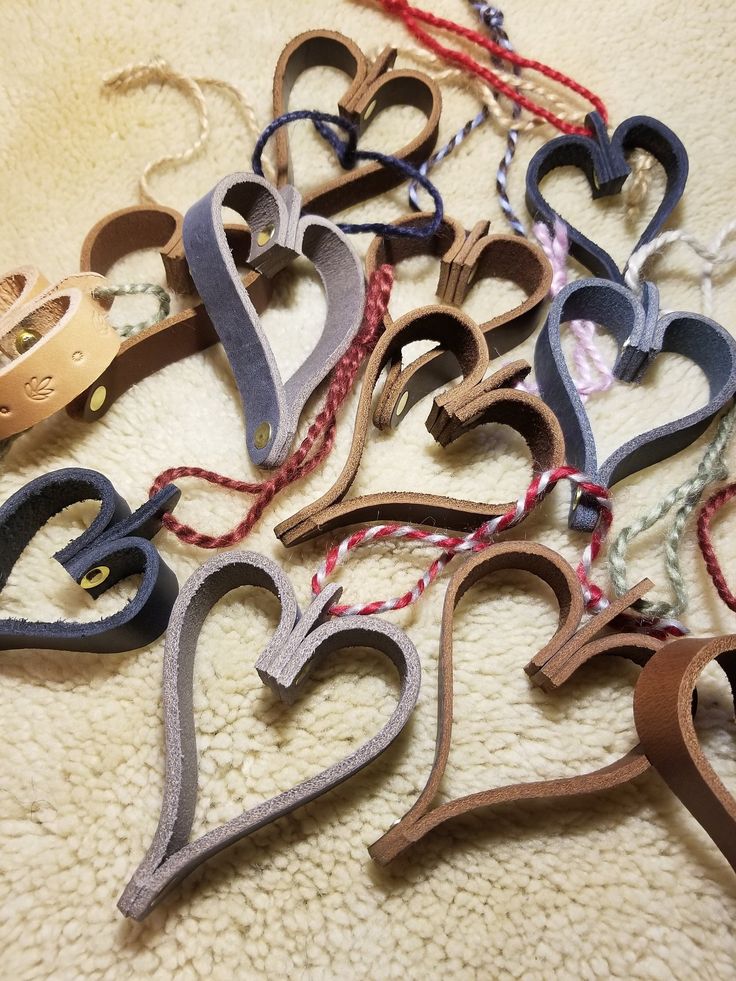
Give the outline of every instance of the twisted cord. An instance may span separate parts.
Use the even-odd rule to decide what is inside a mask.
[[[94,297],[100,299],[109,299],[125,295],[154,295],[158,301],[158,311],[150,317],[137,323],[127,324],[115,329],[125,338],[132,337],[169,316],[171,301],[168,292],[162,287],[156,284],[144,283],[135,283],[104,287],[97,287],[91,292]]]
[[[648,195],[651,184],[655,159],[652,155],[638,147],[632,154],[628,161],[632,173],[625,182],[623,188],[623,194],[626,210],[626,218],[631,222],[638,218]]]
[[[736,596],[730,588],[723,573],[712,542],[710,528],[712,519],[719,509],[736,496],[736,482],[728,485],[717,492],[706,502],[699,515],[697,529],[698,541],[707,569],[720,598],[731,611],[736,612]]]

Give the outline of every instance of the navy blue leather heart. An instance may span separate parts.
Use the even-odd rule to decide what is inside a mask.
[[[85,500],[100,500],[101,508],[91,525],[78,537],[53,556],[93,599],[127,576],[139,574],[143,577],[136,595],[123,609],[110,616],[89,623],[30,621],[19,618],[0,618],[0,650],[34,649],[116,653],[137,649],[155,640],[165,631],[178,590],[177,580],[150,540],[161,527],[163,515],[174,508],[181,494],[174,485],[167,485],[134,513],[106,477],[93,470],[69,468],[48,473],[29,482],[0,507],[0,592],[4,587],[12,570],[22,552],[39,529],[51,518],[73,504]]]
[[[607,280],[590,278],[574,282],[563,288],[551,305],[547,319],[536,343],[534,366],[541,397],[557,416],[564,432],[566,461],[607,487],[684,449],[705,430],[712,418],[736,392],[736,342],[723,327],[702,315],[674,312],[659,316],[657,288],[645,282],[641,300],[625,287]],[[660,351],[683,355],[702,369],[708,381],[709,393],[706,405],[672,422],[651,429],[625,442],[602,463],[598,462],[596,444],[584,405],[569,370],[562,348],[560,332],[562,324],[578,319],[591,320],[613,335],[620,352],[612,373],[622,381],[637,382]],[[577,530],[591,531],[597,520],[597,510],[584,498],[573,501],[568,526]]]
[[[609,139],[604,122],[597,112],[586,117],[586,123],[595,136],[565,135],[549,141],[536,152],[529,165],[526,177],[526,203],[533,220],[544,220],[551,228],[556,217],[567,227],[570,254],[595,276],[623,283],[625,271],[620,271],[614,259],[556,212],[542,194],[540,183],[552,170],[567,166],[578,167],[587,178],[594,199],[619,193],[631,171],[626,156],[638,147],[652,154],[663,167],[666,177],[665,193],[656,212],[640,237],[632,253],[658,235],[684,193],[689,168],[687,152],[676,134],[661,122],[651,117],[635,116],[623,121]]]

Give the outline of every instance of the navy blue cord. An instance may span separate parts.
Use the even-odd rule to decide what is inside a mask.
[[[273,134],[279,129],[290,122],[307,119],[312,121],[321,137],[331,145],[343,169],[352,169],[359,160],[373,161],[402,173],[409,180],[415,181],[433,198],[434,212],[431,221],[415,226],[401,226],[380,222],[358,223],[338,223],[338,227],[346,234],[373,233],[386,237],[400,237],[420,239],[428,238],[436,234],[442,222],[444,211],[443,201],[439,191],[425,174],[410,164],[392,155],[357,149],[358,130],[356,125],[342,117],[313,110],[297,110],[280,115],[266,126],[256,142],[252,158],[252,168],[257,175],[263,176],[262,155],[266,145]],[[336,126],[346,133],[344,141],[331,127]]]

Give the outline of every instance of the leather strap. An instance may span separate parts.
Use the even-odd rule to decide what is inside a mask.
[[[736,705],[736,634],[710,639],[685,638],[670,641],[653,657],[639,678],[634,694],[634,713],[637,730],[647,756],[660,775],[709,835],[736,872],[736,802],[707,759],[700,746],[691,713],[698,676],[715,659],[726,673]]]
[[[490,359],[507,353],[528,337],[537,326],[541,306],[550,289],[552,274],[551,267],[542,250],[535,244],[518,236],[488,234],[489,222],[480,220],[469,233],[456,219],[445,217],[437,234],[430,239],[395,238],[389,239],[378,236],[371,242],[366,258],[366,272],[368,276],[380,265],[387,262],[397,266],[405,259],[419,255],[435,255],[440,261],[437,295],[441,305],[461,308],[473,284],[485,279],[501,279],[513,282],[528,295],[520,305],[478,325],[486,340]],[[397,427],[409,409],[423,397],[457,377],[458,363],[451,351],[438,347],[422,355],[404,367],[400,358],[392,363],[374,415],[374,424],[381,429]],[[431,217],[428,212],[403,217],[394,222],[394,226],[419,225]],[[389,312],[384,319],[385,327],[391,326],[394,322]]]
[[[339,114],[358,125],[362,134],[383,109],[399,106],[411,106],[420,110],[427,119],[418,134],[391,154],[417,167],[427,159],[436,145],[442,103],[438,85],[422,72],[392,68],[397,52],[392,48],[386,48],[370,62],[355,42],[338,32],[316,30],[302,33],[285,46],[276,65],[273,82],[273,118],[288,112],[292,88],[302,72],[317,66],[336,68],[348,76],[350,83],[338,104]],[[302,208],[304,212],[328,217],[400,185],[406,178],[398,171],[369,161],[302,194]],[[293,183],[287,128],[283,127],[275,134],[275,159],[278,187]]]
[[[174,608],[166,641],[163,674],[163,703],[166,751],[164,793],[159,824],[148,852],[128,883],[117,905],[123,914],[141,921],[173,886],[210,857],[257,830],[344,782],[384,752],[402,730],[416,703],[420,684],[420,662],[412,642],[395,625],[373,618],[355,617],[327,620],[327,608],[340,596],[340,587],[328,587],[301,617],[291,582],[271,559],[249,552],[236,552],[217,556],[198,569],[185,584]],[[198,765],[192,699],[193,666],[198,637],[206,616],[218,600],[241,585],[259,586],[273,593],[281,603],[281,616],[272,640],[255,663],[260,676],[286,702],[294,700],[312,668],[326,654],[353,646],[370,647],[389,657],[399,673],[400,691],[397,705],[385,725],[363,745],[316,776],[248,810],[190,843],[189,839],[196,806]]]
[[[463,814],[523,800],[549,800],[597,793],[626,783],[648,770],[649,764],[641,746],[636,746],[617,761],[597,770],[571,777],[522,783],[478,792],[432,807],[445,773],[451,745],[453,716],[453,623],[455,607],[466,591],[483,577],[500,570],[525,570],[550,585],[558,600],[560,612],[559,628],[552,639],[527,667],[533,682],[548,690],[559,687],[582,664],[601,654],[622,657],[642,666],[661,645],[661,641],[644,635],[617,634],[601,637],[600,632],[609,625],[615,614],[603,613],[577,632],[584,607],[580,586],[573,570],[562,557],[545,546],[529,542],[510,541],[493,545],[464,562],[450,579],[443,609],[439,661],[438,721],[434,764],[422,793],[404,817],[370,847],[370,855],[379,865],[386,865],[440,825]],[[652,584],[639,584],[643,592]]]
[[[34,266],[23,266],[6,272],[0,279],[0,318],[4,317],[16,308],[27,303],[31,299],[49,288],[50,284]]]
[[[576,167],[584,173],[588,181],[593,199],[618,194],[631,172],[626,158],[638,147],[653,155],[665,170],[666,186],[662,201],[631,253],[658,235],[677,205],[685,189],[689,166],[686,148],[672,130],[653,117],[637,116],[622,121],[610,138],[599,114],[595,112],[586,117],[586,124],[594,136],[565,135],[545,143],[533,156],[526,174],[526,200],[530,215],[536,220],[544,220],[551,228],[556,217],[566,225],[570,247],[570,254],[595,276],[623,284],[624,276],[613,257],[575,228],[553,209],[542,194],[540,183],[552,171],[562,167]]]
[[[7,311],[0,321],[0,362],[7,361],[0,369],[0,439],[6,439],[32,427],[68,405],[112,362],[120,347],[120,337],[108,323],[105,315],[108,305],[94,298],[93,288],[104,282],[100,276],[76,275],[39,292],[45,282],[35,271],[20,274],[16,271],[4,277],[5,289],[0,284],[0,306],[4,299],[11,298]]]
[[[300,196],[289,184],[279,190],[255,174],[236,173],[220,181],[212,190],[189,209],[184,220],[183,237],[190,270],[230,362],[240,394],[245,416],[247,450],[252,461],[259,466],[276,467],[285,459],[293,441],[304,404],[347,349],[361,324],[366,293],[362,265],[345,235],[332,222],[317,216],[300,216]],[[310,260],[318,271],[326,294],[327,311],[320,339],[306,359],[288,380],[283,382],[272,351],[255,308],[237,273],[222,223],[222,207],[232,208],[246,220],[252,236],[248,263],[270,279],[300,255]]]
[[[178,589],[176,577],[150,541],[161,527],[163,515],[173,510],[180,496],[175,485],[167,485],[134,513],[105,476],[93,470],[70,468],[51,472],[32,480],[0,506],[0,592],[4,587],[16,562],[37,531],[51,518],[73,504],[84,500],[99,500],[102,506],[89,528],[53,556],[94,600],[117,582],[133,575],[141,575],[141,580],[135,596],[118,612],[98,620],[84,623],[31,621],[19,618],[0,618],[0,650],[38,649],[108,653],[118,653],[137,649],[155,641],[165,631]]]
[[[407,314],[385,330],[366,366],[355,421],[351,449],[340,476],[322,497],[279,524],[274,533],[287,546],[296,545],[329,531],[359,522],[397,520],[464,531],[472,530],[487,519],[504,513],[513,505],[460,500],[424,493],[397,491],[366,495],[350,500],[344,500],[357,473],[370,426],[373,394],[384,366],[399,356],[403,347],[417,340],[432,340],[453,353],[464,379],[456,386],[436,397],[426,424],[431,435],[444,447],[478,425],[494,422],[510,426],[520,433],[530,448],[534,470],[545,470],[562,465],[564,452],[562,433],[554,415],[538,397],[512,387],[531,369],[524,361],[514,362],[484,380],[489,358],[487,343],[479,327],[459,310],[433,305]]]
[[[218,337],[201,302],[195,299],[193,305],[124,340],[116,358],[67,408],[70,416],[91,423],[104,416],[118,398],[139,382],[165,367],[217,343]],[[195,291],[186,261],[182,239],[182,216],[174,209],[156,206],[134,206],[108,214],[90,230],[82,246],[80,264],[81,270],[107,274],[114,264],[132,252],[145,249],[158,249],[165,269],[167,285],[173,292],[187,294]],[[248,270],[241,277],[256,310],[261,313],[270,301],[271,283],[257,272]],[[236,264],[243,265],[250,249],[250,233],[241,226],[227,225],[226,234]]]
[[[713,417],[736,393],[736,341],[720,325],[701,315],[677,312],[659,315],[657,290],[651,283],[645,283],[641,300],[624,286],[601,279],[585,279],[568,284],[553,300],[535,348],[535,374],[541,396],[557,416],[564,432],[566,461],[607,487],[684,449],[705,430]],[[598,461],[596,444],[586,410],[568,368],[561,340],[561,325],[575,319],[591,320],[613,335],[620,350],[613,374],[622,381],[636,382],[641,380],[652,362],[661,351],[676,353],[693,361],[705,374],[709,388],[708,401],[704,406],[680,418],[646,431],[622,444],[602,464]],[[597,509],[584,499],[574,498],[568,526],[576,530],[592,530],[597,519]]]

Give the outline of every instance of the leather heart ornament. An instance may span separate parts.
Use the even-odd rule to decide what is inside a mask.
[[[533,220],[544,220],[551,228],[556,217],[566,224],[570,253],[595,276],[623,284],[625,271],[621,272],[613,258],[558,214],[544,198],[539,184],[554,169],[570,166],[578,168],[586,175],[594,199],[619,193],[631,171],[626,157],[638,147],[652,155],[664,168],[666,179],[665,193],[657,210],[636,244],[632,252],[656,237],[666,223],[683,194],[688,176],[688,158],[684,145],[670,129],[658,120],[645,116],[637,116],[624,120],[609,139],[605,125],[598,112],[586,116],[586,124],[594,136],[565,135],[545,143],[533,156],[526,174],[526,205]]]
[[[18,618],[0,618],[0,650],[37,649],[108,653],[118,653],[137,649],[155,641],[165,631],[178,589],[176,577],[160,556],[150,540],[161,527],[163,515],[174,509],[180,493],[173,484],[165,487],[133,513],[105,476],[93,470],[70,468],[52,472],[32,480],[0,506],[0,590],[4,587],[17,560],[36,532],[51,518],[72,504],[86,500],[100,500],[100,511],[86,531],[55,554],[55,558],[89,595],[95,598],[118,582],[138,573],[142,578],[135,596],[119,612],[96,621],[82,623],[30,621]]]
[[[652,765],[712,839],[736,872],[736,801],[708,761],[700,745],[691,712],[698,676],[715,659],[726,674],[736,705],[736,634],[715,638],[683,638],[667,642],[651,660],[639,677],[634,696],[634,715],[639,738]]]
[[[457,220],[445,216],[436,235],[423,239],[375,237],[366,254],[366,270],[368,277],[380,265],[387,262],[396,266],[406,259],[420,255],[433,255],[439,258],[439,278],[436,294],[443,307],[461,308],[472,285],[484,279],[499,279],[514,282],[528,295],[522,303],[498,316],[479,324],[491,359],[507,353],[529,336],[537,326],[541,306],[549,291],[552,275],[551,267],[542,250],[532,242],[514,235],[488,234],[489,222],[480,220],[469,233]],[[458,363],[452,352],[439,347],[423,354],[404,367],[400,357],[390,365],[386,382],[379,397],[373,422],[380,429],[397,427],[408,410],[423,397],[458,376]],[[392,224],[398,227],[418,226],[430,219],[432,215],[419,213],[401,218]],[[385,327],[391,327],[394,322],[389,312],[384,319]],[[425,307],[415,311],[420,317],[429,309]]]
[[[397,50],[386,47],[372,63],[351,39],[337,32],[316,29],[297,36],[283,50],[275,68],[273,84],[273,114],[275,119],[288,111],[291,92],[297,79],[304,71],[317,66],[334,67],[349,77],[351,83],[337,106],[341,116],[358,125],[361,134],[385,108],[408,105],[418,109],[426,116],[426,122],[417,135],[392,153],[402,161],[417,167],[428,158],[436,144],[442,103],[439,88],[433,80],[421,72],[392,68]],[[406,178],[403,173],[375,162],[367,162],[339,176],[328,179],[303,195],[302,209],[309,213],[330,216],[400,185]],[[283,127],[275,134],[275,159],[278,187],[293,183],[287,130]]]
[[[67,406],[68,413],[75,418],[89,423],[105,415],[119,397],[140,381],[169,365],[209,347],[220,340],[203,305],[197,298],[193,305],[158,322],[123,340],[117,355],[107,368],[96,376],[79,396]],[[186,261],[182,238],[183,219],[179,212],[167,207],[148,205],[125,208],[107,215],[90,230],[82,245],[80,263],[81,270],[106,275],[113,265],[132,252],[145,249],[159,249],[168,287],[177,294],[196,293]],[[262,313],[268,305],[271,294],[271,281],[254,271],[247,271],[242,277],[243,286],[257,312]],[[224,230],[236,264],[243,265],[250,251],[250,233],[242,226],[227,225]]]
[[[661,641],[642,635],[616,634],[600,638],[600,632],[632,602],[652,585],[645,581],[576,633],[584,608],[580,586],[574,571],[562,557],[544,546],[528,542],[511,541],[493,545],[464,562],[450,580],[443,609],[439,663],[438,722],[435,757],[426,786],[415,803],[399,822],[370,847],[369,852],[378,865],[386,865],[417,842],[433,829],[460,815],[523,800],[549,800],[597,793],[626,783],[648,770],[649,764],[640,746],[636,746],[618,760],[598,770],[571,777],[537,781],[481,791],[432,807],[446,769],[451,744],[453,717],[453,620],[455,607],[465,592],[483,576],[502,569],[525,570],[550,585],[559,600],[560,626],[552,639],[526,668],[533,682],[548,690],[558,688],[584,663],[601,654],[620,656],[641,665],[661,646]]]
[[[454,355],[464,378],[456,386],[436,397],[426,424],[433,438],[444,447],[475,427],[488,423],[506,424],[519,432],[530,448],[534,470],[547,470],[562,465],[564,449],[561,431],[555,416],[538,397],[513,387],[531,368],[523,361],[514,362],[483,381],[488,364],[488,346],[480,328],[460,311],[445,307],[430,307],[410,313],[385,330],[366,365],[356,416],[351,448],[341,474],[326,494],[277,526],[274,533],[286,546],[293,546],[331,530],[366,521],[395,520],[463,531],[472,530],[488,519],[505,513],[513,504],[490,504],[423,493],[396,491],[366,495],[344,501],[358,470],[370,427],[372,396],[384,366],[400,354],[403,347],[417,340],[434,340]]]
[[[564,287],[551,304],[546,321],[536,343],[534,365],[540,395],[558,418],[564,432],[566,461],[607,487],[684,449],[705,430],[713,417],[736,393],[736,342],[720,325],[702,315],[674,312],[659,316],[657,289],[645,282],[641,300],[624,286],[601,279],[584,279]],[[638,382],[659,352],[677,353],[689,359],[704,372],[709,386],[708,401],[704,406],[678,419],[647,431],[625,442],[602,463],[598,461],[595,441],[585,407],[568,368],[561,342],[561,324],[578,319],[590,320],[612,334],[620,352],[612,373],[622,381]],[[575,497],[570,513],[569,526],[577,530],[592,530],[597,519],[597,510],[584,499]]]
[[[256,465],[276,468],[289,452],[305,402],[342,356],[360,327],[364,308],[365,290],[362,264],[345,235],[331,222],[323,217],[300,214],[300,195],[288,184],[279,190],[255,174],[236,173],[224,179],[190,208],[184,219],[183,238],[190,271],[228,357],[239,391],[245,415],[247,453]],[[310,259],[319,274],[326,294],[327,311],[322,333],[314,349],[289,379],[283,381],[257,312],[237,272],[222,223],[222,207],[232,208],[246,220],[252,235],[248,263],[270,279],[300,255]]]
[[[320,796],[355,774],[385,751],[402,730],[416,703],[420,684],[420,664],[416,650],[405,634],[393,625],[373,618],[355,617],[327,620],[329,606],[340,596],[340,588],[325,589],[301,617],[291,583],[273,561],[253,552],[220,554],[199,568],[184,585],[173,611],[165,648],[163,676],[163,698],[165,737],[165,776],[163,800],[159,825],[147,853],[122,894],[117,907],[127,916],[142,920],[174,885],[212,856],[260,828]],[[209,610],[228,592],[245,584],[270,590],[281,602],[281,617],[273,638],[255,664],[260,676],[284,701],[291,702],[314,664],[329,652],[362,645],[384,653],[397,669],[401,685],[398,703],[386,724],[363,745],[316,776],[248,810],[219,827],[209,831],[191,843],[189,839],[196,806],[198,765],[192,700],[193,666],[198,636]]]

